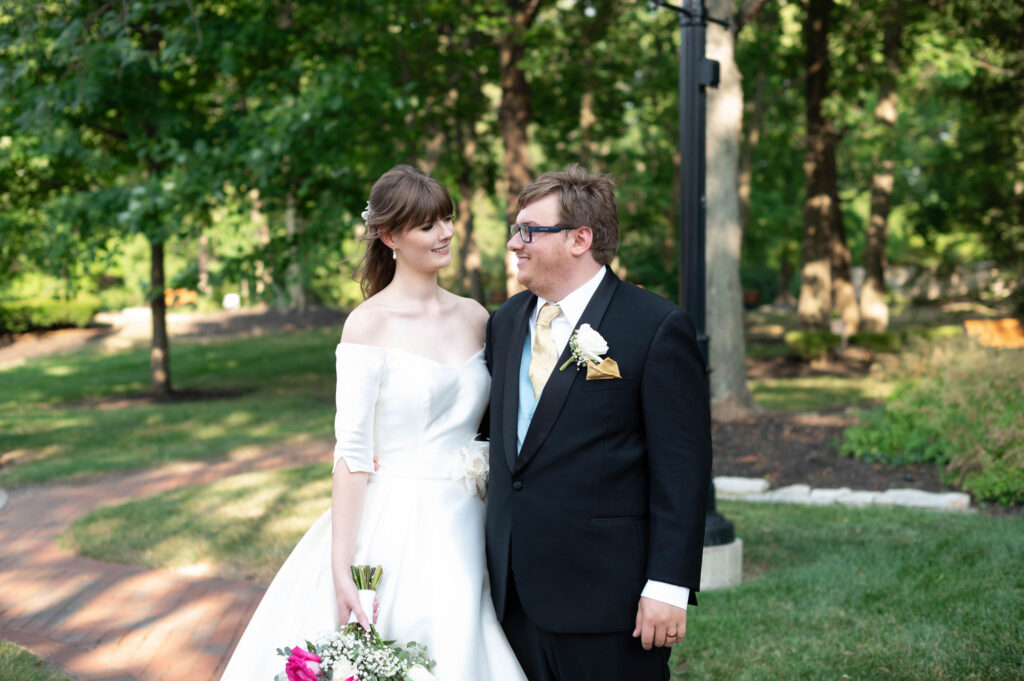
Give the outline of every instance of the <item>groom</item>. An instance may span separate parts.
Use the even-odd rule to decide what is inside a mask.
[[[711,461],[708,385],[691,318],[671,302],[619,280],[608,267],[620,241],[613,180],[572,165],[563,171],[545,173],[522,191],[507,247],[518,257],[518,278],[529,290],[514,296],[493,315],[487,328],[485,357],[492,376],[490,411],[490,478],[486,526],[488,568],[497,615],[530,681],[667,681],[670,646],[684,640],[687,603],[696,604]],[[608,343],[600,369],[571,363],[570,336],[587,323]]]

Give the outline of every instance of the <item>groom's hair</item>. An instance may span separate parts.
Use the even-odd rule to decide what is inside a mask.
[[[592,174],[574,162],[561,171],[552,171],[543,174],[522,190],[517,199],[517,211],[551,194],[559,195],[560,211],[559,224],[567,226],[588,226],[593,234],[593,241],[590,251],[595,260],[600,264],[607,265],[614,259],[619,241],[619,235],[614,181],[609,174]]]

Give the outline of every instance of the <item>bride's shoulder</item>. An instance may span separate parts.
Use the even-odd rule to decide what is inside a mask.
[[[463,297],[457,295],[449,292],[450,297],[459,317],[465,322],[482,333],[486,325],[489,318],[489,314],[484,306],[473,298]]]
[[[446,291],[449,300],[456,310],[462,316],[468,321],[480,323],[486,323],[489,314],[484,306],[474,299],[469,297],[463,297],[449,291]]]
[[[340,342],[346,344],[372,346],[380,344],[380,336],[387,326],[388,316],[382,308],[368,300],[358,306],[349,313],[344,322]]]

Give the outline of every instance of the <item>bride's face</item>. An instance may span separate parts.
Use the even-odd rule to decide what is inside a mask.
[[[427,224],[415,225],[404,231],[393,239],[399,265],[423,271],[436,271],[451,264],[450,246],[454,232],[453,217],[449,216]]]

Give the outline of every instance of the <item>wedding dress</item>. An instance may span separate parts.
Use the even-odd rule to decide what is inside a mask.
[[[385,640],[421,642],[438,665],[432,670],[438,681],[526,681],[494,613],[485,562],[484,531],[485,502],[472,492],[476,480],[466,475],[466,462],[487,402],[490,380],[481,351],[455,367],[402,350],[341,342],[336,352],[338,374],[335,465],[370,473],[355,554],[355,564],[383,565],[377,627]],[[269,681],[284,669],[285,658],[276,655],[276,648],[296,646],[339,627],[331,564],[331,520],[329,508],[302,538],[271,583],[230,659],[220,681]],[[373,455],[379,458],[379,469],[374,473]]]

